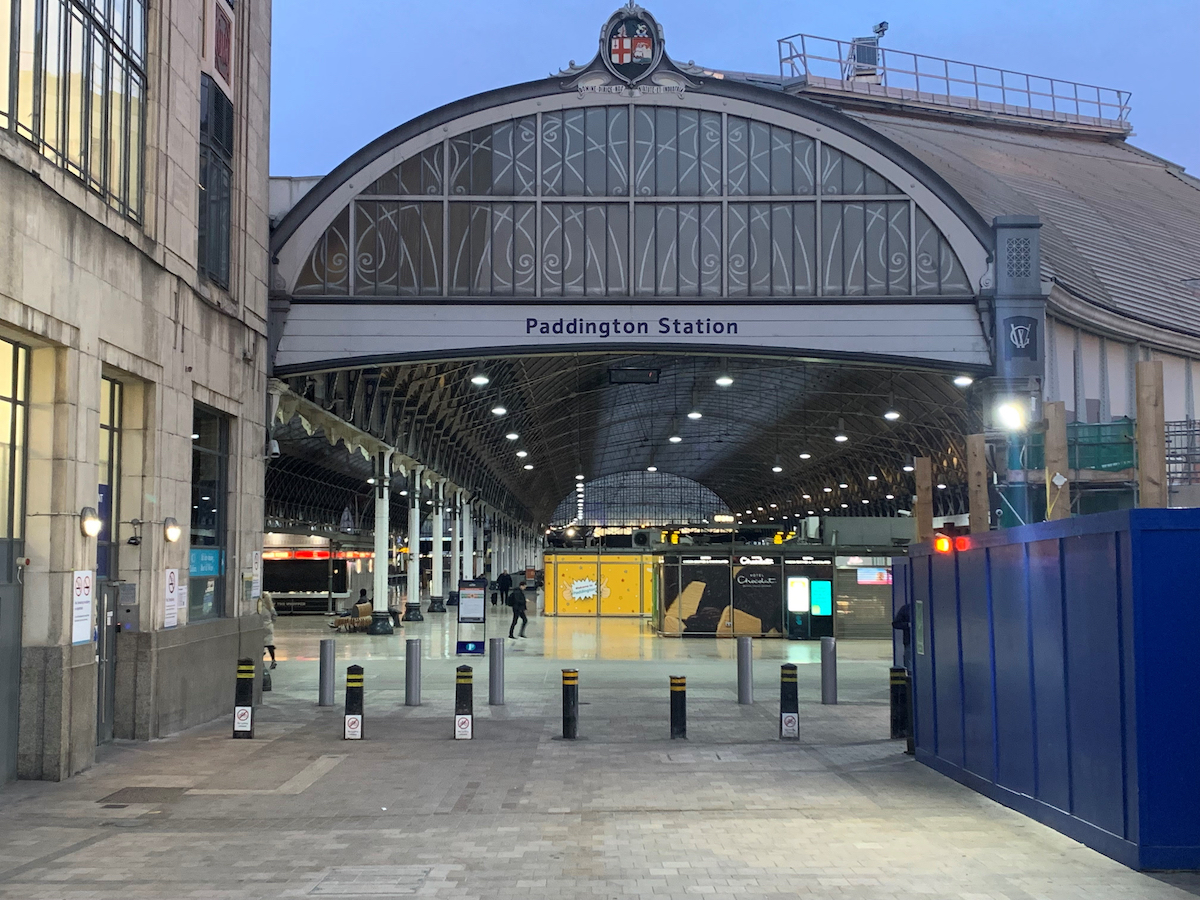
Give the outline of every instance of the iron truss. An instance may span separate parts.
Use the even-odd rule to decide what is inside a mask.
[[[559,502],[573,495],[577,474],[589,481],[620,472],[660,469],[706,485],[734,511],[775,507],[800,512],[830,506],[830,514],[886,515],[909,505],[914,483],[903,467],[908,456],[931,456],[936,483],[948,485],[934,494],[937,515],[955,514],[965,504],[965,435],[982,429],[979,406],[944,373],[796,359],[699,357],[692,355],[562,354],[416,363],[294,376],[286,380],[293,391],[417,460],[496,509],[531,524],[547,523]],[[612,383],[610,369],[654,372],[655,383]],[[901,415],[895,422],[882,417],[890,405]],[[721,373],[734,379],[727,387],[715,383]],[[471,382],[480,372],[488,378],[484,386]],[[840,430],[848,437],[844,444],[833,440]],[[802,496],[825,501],[813,508]]]

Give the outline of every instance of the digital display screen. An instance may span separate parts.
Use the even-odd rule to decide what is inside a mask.
[[[459,591],[458,623],[484,623],[485,607],[485,589],[472,583],[460,582]]]
[[[810,578],[801,576],[788,576],[787,581],[787,610],[792,613],[807,613],[810,609]]]
[[[832,581],[812,581],[810,590],[811,604],[811,613],[815,616],[828,616],[832,614]]]
[[[857,584],[862,585],[888,585],[892,584],[892,576],[890,568],[869,568],[861,567],[857,569]]]

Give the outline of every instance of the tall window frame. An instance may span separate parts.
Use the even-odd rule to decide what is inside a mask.
[[[229,418],[221,413],[197,402],[194,408],[192,440],[192,462],[191,485],[192,509],[190,536],[188,622],[222,618],[225,614],[228,525],[228,468]]]
[[[35,145],[44,157],[75,176],[119,212],[140,223],[144,214],[144,181],[145,103],[147,91],[147,55],[146,16],[148,0],[0,0],[0,127]]]
[[[231,225],[232,211],[234,135],[233,105],[210,75],[203,74],[201,78],[201,99],[197,266],[201,276],[225,289],[230,286]]]
[[[99,429],[100,473],[98,488],[98,509],[102,524],[97,538],[96,579],[115,581],[120,579],[120,549],[119,532],[121,491],[122,425],[123,385],[117,380],[102,376]]]

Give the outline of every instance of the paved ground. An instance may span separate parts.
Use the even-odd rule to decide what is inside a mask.
[[[280,662],[252,741],[231,741],[229,721],[214,723],[159,742],[113,744],[93,769],[63,784],[21,782],[0,790],[0,898],[59,900],[82,898],[433,898],[798,897],[1001,900],[1185,898],[1200,894],[1197,874],[1147,876],[1123,867],[916,764],[886,737],[888,644],[841,643],[840,706],[821,706],[813,645],[782,642],[756,643],[756,705],[737,706],[732,643],[652,639],[639,623],[532,619],[528,640],[509,644],[505,707],[487,706],[487,662],[476,661],[476,740],[452,741],[453,640],[442,619],[411,626],[403,637],[338,636],[339,670],[353,660],[366,666],[367,741],[341,741],[341,709],[316,707],[317,640],[329,634],[321,619],[282,618],[277,627]],[[776,739],[779,662],[800,662],[802,741],[785,745]],[[580,669],[580,741],[561,741],[560,669],[571,664]],[[667,740],[668,674],[688,675],[689,740]],[[423,637],[423,706],[403,707],[404,637]]]

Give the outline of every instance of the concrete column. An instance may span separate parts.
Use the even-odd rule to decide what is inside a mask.
[[[1161,361],[1138,361],[1136,365],[1136,436],[1139,492],[1138,505],[1142,507],[1168,507],[1168,488],[1165,457],[1165,421],[1163,391],[1163,369]]]
[[[1045,425],[1044,450],[1046,505],[1046,520],[1070,518],[1070,484],[1068,478],[1068,452],[1064,401],[1055,401],[1044,404]]]
[[[420,525],[421,467],[415,467],[410,481],[409,496],[408,548],[407,595],[403,621],[423,621],[420,606]]]
[[[473,538],[473,502],[464,499],[461,511],[461,520],[462,540],[460,550],[460,565],[461,577],[465,580],[470,580],[475,576],[471,560],[471,550]]]
[[[390,494],[391,450],[376,453],[376,468],[373,579],[373,614],[369,634],[392,634],[393,630],[388,612],[388,551]]]
[[[917,541],[922,542],[930,540],[933,535],[933,493],[932,462],[930,458],[924,457],[914,458],[915,500],[913,512],[916,519]]]
[[[460,489],[455,489],[451,501],[451,541],[450,564],[450,578],[449,591],[457,591],[462,572],[460,548],[462,500]]]
[[[984,434],[974,434],[967,437],[970,533],[984,533],[990,530],[990,506],[987,483],[986,441]]]
[[[431,521],[431,592],[429,612],[445,612],[445,593],[443,564],[444,558],[444,483],[439,481],[434,484],[433,491],[434,506]]]

